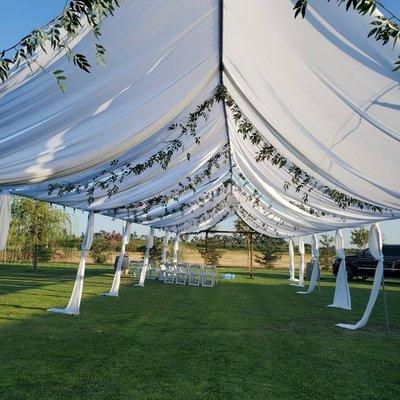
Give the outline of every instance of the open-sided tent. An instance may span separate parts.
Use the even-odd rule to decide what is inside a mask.
[[[399,155],[400,151],[398,73],[391,71],[398,52],[367,38],[373,16],[362,16],[320,1],[311,1],[306,20],[293,20],[293,0],[245,1],[236,0],[172,1],[124,1],[114,17],[106,18],[102,28],[102,44],[107,50],[107,67],[94,65],[89,75],[71,65],[64,54],[52,51],[50,47],[36,53],[32,65],[21,64],[0,87],[0,185],[2,192],[20,195],[140,223],[156,228],[181,233],[206,229],[235,212],[257,231],[271,236],[288,238],[392,219],[400,217]],[[90,54],[94,41],[93,34],[84,25],[79,36],[65,39],[75,53]],[[281,167],[270,157],[259,163],[257,157],[262,146],[268,146],[287,162]],[[286,183],[292,179],[294,166],[310,179],[301,191]],[[50,71],[65,70],[68,86],[66,94],[60,94]],[[192,115],[208,101],[213,103],[199,115],[192,130],[188,124]],[[343,208],[331,193],[357,200]],[[220,101],[215,97],[223,84],[231,101]],[[252,141],[242,128],[247,122],[260,140]],[[166,164],[159,160],[160,151],[169,160]]]

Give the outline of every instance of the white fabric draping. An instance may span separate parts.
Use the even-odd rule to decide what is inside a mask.
[[[112,284],[111,288],[109,292],[103,294],[112,297],[118,297],[121,277],[121,273],[122,265],[125,254],[125,249],[130,240],[131,228],[131,222],[126,222],[123,234],[121,240],[121,248],[120,253],[116,267]]]
[[[290,238],[288,243],[289,247],[289,279],[291,282],[295,282],[296,281],[295,277],[295,273],[294,254],[294,245],[293,240],[294,239]]]
[[[316,235],[314,233],[311,237],[312,262],[312,269],[310,281],[307,291],[301,291],[296,293],[303,294],[307,294],[312,293],[318,281],[320,276],[319,255],[319,243]]]
[[[298,282],[291,285],[294,285],[292,286],[304,287],[304,281],[305,257],[305,249],[303,237],[300,237],[298,243],[298,250],[300,255],[299,274]]]
[[[340,259],[340,263],[336,278],[335,289],[333,303],[327,306],[329,307],[333,307],[351,310],[351,300],[346,268],[345,257],[343,233],[342,230],[337,230],[335,236],[335,242],[336,256]]]
[[[382,283],[383,275],[383,261],[384,259],[382,251],[382,236],[379,224],[378,223],[371,226],[369,233],[369,250],[374,259],[378,261],[377,264],[372,288],[369,300],[367,306],[361,319],[355,324],[336,324],[336,326],[352,330],[358,329],[364,327],[367,323],[374,306],[379,293],[380,287]]]
[[[173,249],[173,263],[176,264],[178,263],[178,257],[179,247],[180,239],[180,235],[178,232],[175,237]]]
[[[161,257],[161,266],[164,267],[165,267],[165,263],[167,262],[167,249],[170,236],[170,232],[168,231],[166,231],[163,240],[163,245]]]
[[[0,197],[0,251],[5,250],[6,246],[11,218],[11,210],[10,197],[5,194],[1,194]]]
[[[146,248],[144,257],[143,264],[140,277],[139,282],[136,286],[138,286],[143,287],[146,279],[146,276],[149,265],[149,261],[150,251],[152,249],[154,242],[154,227],[150,227],[150,232],[147,239]]]
[[[58,313],[74,315],[79,315],[81,299],[82,297],[85,269],[86,263],[86,256],[91,247],[93,241],[94,229],[94,213],[90,212],[88,215],[87,225],[85,235],[81,247],[81,253],[80,258],[79,265],[72,293],[68,304],[66,308],[50,308],[48,311],[55,313]]]
[[[188,232],[214,224],[233,212],[228,203],[235,199],[241,204],[234,210],[258,231],[274,237],[295,237],[400,217],[400,184],[397,178],[400,138],[398,74],[392,71],[393,62],[400,51],[398,43],[394,51],[367,38],[372,16],[362,16],[321,1],[310,1],[306,20],[293,20],[293,0],[279,0],[242,2],[235,0],[176,1],[156,3],[140,1],[122,2],[115,16],[104,20],[102,43],[107,50],[107,68],[98,67],[93,59],[91,75],[84,74],[68,62],[65,56],[49,49],[35,53],[36,60],[50,70],[62,69],[68,77],[68,89],[65,95],[59,93],[51,73],[42,70],[33,62],[33,74],[26,65],[21,65],[6,83],[0,83],[0,189],[21,195],[129,220],[135,214],[139,223],[174,232]],[[269,162],[255,162],[259,148],[239,135],[231,111],[227,106],[227,122],[221,102],[214,106],[207,120],[200,118],[196,130],[200,143],[191,135],[181,135],[180,129],[170,130],[171,124],[185,124],[190,113],[213,94],[220,81],[220,55],[223,61],[223,82],[245,116],[280,153],[326,185],[356,198],[385,207],[382,213],[353,207],[343,210],[328,196],[316,187],[308,195],[308,205],[320,214],[312,214],[299,206],[303,205],[302,194],[293,188],[282,189],[290,174],[287,167],[278,169]],[[140,174],[128,174],[118,185],[118,193],[108,196],[109,188],[96,188],[93,194],[94,202],[89,205],[84,190],[60,196],[48,193],[48,183],[91,185],[95,180],[121,176],[124,164],[145,163],[156,151],[165,150],[169,140],[182,140],[183,148],[174,155],[167,169],[157,164]],[[172,213],[164,214],[160,205],[148,211],[140,203],[159,195],[173,196],[174,191],[204,170],[209,160],[228,144],[232,161],[223,162],[211,172],[210,180],[168,202],[165,208]],[[220,186],[230,177],[245,191],[256,190],[263,197],[257,206],[232,188],[232,198],[216,195],[204,208],[193,206],[182,217],[179,207]],[[69,45],[76,52],[91,55],[93,35],[84,29]],[[246,185],[240,179],[240,173],[247,177]],[[219,204],[223,206],[210,215],[212,209]],[[221,47],[220,27],[224,27]]]
[[[241,2],[232,0],[224,2],[224,80],[228,90],[241,109],[262,135],[276,147],[283,155],[320,181],[354,197],[393,209],[400,209],[400,183],[397,178],[400,143],[398,109],[400,95],[398,91],[398,73],[392,71],[393,62],[399,53],[400,47],[397,43],[395,51],[367,38],[373,16],[362,16],[353,11],[346,14],[343,9],[324,1],[309,1],[310,8],[304,21],[292,18],[293,1],[281,0]]]

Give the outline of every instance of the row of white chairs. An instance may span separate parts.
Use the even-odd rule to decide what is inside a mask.
[[[175,264],[173,263],[166,263],[163,265],[157,266],[149,265],[146,276],[146,279],[153,280],[157,279],[167,284],[189,285],[194,286],[212,287],[216,285],[216,267],[198,264],[180,263]],[[142,270],[143,264],[142,262],[132,262],[130,265],[130,272],[134,278],[139,278]]]

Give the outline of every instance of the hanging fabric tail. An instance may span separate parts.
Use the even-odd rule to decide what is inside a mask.
[[[139,282],[136,286],[140,286],[143,287],[144,285],[149,264],[149,259],[150,251],[153,246],[154,242],[154,229],[155,228],[151,227],[150,232],[148,236],[143,264],[140,277]]]
[[[297,282],[290,285],[300,287],[304,287],[304,263],[305,265],[304,258],[305,250],[303,238],[301,236],[299,239],[298,248],[300,256],[299,274],[299,278]]]
[[[317,237],[314,233],[311,237],[312,247],[312,261],[313,267],[311,275],[310,283],[307,291],[296,292],[302,294],[307,294],[312,293],[319,279],[320,274],[319,257],[319,245]]]
[[[295,273],[294,254],[294,245],[293,240],[291,237],[289,240],[289,258],[290,256],[289,265],[289,281],[292,282],[297,282],[297,280],[295,278]]]
[[[173,252],[173,263],[176,264],[178,263],[178,255],[179,249],[180,235],[177,233],[175,238]]]
[[[355,324],[336,324],[336,326],[352,330],[358,329],[363,327],[367,324],[370,315],[373,309],[375,303],[378,296],[383,277],[383,262],[384,258],[382,252],[382,237],[379,225],[377,222],[376,224],[372,225],[369,232],[369,250],[374,259],[378,261],[376,269],[372,288],[369,300],[367,306],[361,319]]]
[[[58,308],[50,308],[48,311],[56,313],[59,313],[75,315],[79,315],[81,299],[82,295],[84,278],[87,252],[90,250],[93,241],[94,227],[94,213],[90,212],[88,216],[87,226],[86,231],[81,248],[81,252],[79,265],[77,273],[73,290],[71,295],[70,300],[66,308],[62,309]]]
[[[11,209],[10,198],[8,195],[2,194],[0,197],[0,251],[3,251],[6,247],[7,240],[10,223],[11,217]]]
[[[351,310],[351,300],[348,282],[347,275],[345,259],[344,244],[343,235],[342,230],[336,230],[335,241],[336,256],[341,260],[340,263],[336,278],[335,290],[334,295],[334,299],[332,304],[328,305],[328,307],[333,307]]]
[[[119,255],[115,272],[112,285],[110,290],[108,293],[104,293],[101,295],[105,295],[114,297],[118,297],[120,284],[121,274],[122,265],[125,254],[125,249],[127,244],[129,243],[131,230],[131,222],[126,222],[124,231],[122,236],[121,243],[121,250]]]
[[[163,242],[163,246],[161,258],[161,267],[165,267],[165,263],[167,262],[167,248],[170,234],[168,230],[167,232],[166,230]]]

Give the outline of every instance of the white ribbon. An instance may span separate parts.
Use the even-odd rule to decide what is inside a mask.
[[[178,263],[178,257],[179,247],[180,237],[179,233],[177,233],[175,238],[173,250],[173,263],[176,264]]]
[[[300,256],[299,274],[299,278],[297,282],[290,285],[300,287],[304,287],[304,263],[305,265],[304,257],[305,251],[304,242],[302,237],[299,238],[298,248]]]
[[[333,307],[351,310],[351,300],[348,282],[347,275],[345,260],[344,243],[343,234],[341,229],[336,231],[335,242],[336,256],[341,260],[337,274],[336,279],[335,289],[333,303],[327,306],[329,307]]]
[[[131,222],[126,222],[125,228],[122,236],[121,243],[121,248],[120,253],[115,271],[112,285],[110,291],[102,294],[105,295],[114,297],[118,297],[120,284],[122,264],[124,258],[126,245],[129,243],[131,231]]]
[[[11,210],[10,197],[3,193],[0,197],[0,251],[4,250],[6,247],[7,240],[9,229],[11,217]]]
[[[143,262],[143,266],[142,268],[140,277],[139,282],[136,286],[140,286],[143,287],[144,285],[149,264],[149,259],[150,251],[153,246],[154,242],[154,229],[155,228],[151,227],[150,232],[147,239],[146,249],[144,258]]]
[[[314,289],[316,285],[320,275],[319,256],[319,245],[317,237],[314,233],[311,237],[312,249],[312,261],[313,267],[310,280],[310,283],[307,291],[302,291],[296,293],[303,294],[307,294],[311,293]]]
[[[294,245],[293,240],[291,237],[289,240],[289,258],[290,256],[289,265],[289,281],[293,282],[297,282],[297,280],[295,278],[295,273],[294,254]]]
[[[369,300],[367,306],[361,319],[355,324],[336,324],[336,326],[352,330],[358,329],[364,327],[368,321],[379,293],[380,287],[382,283],[383,273],[383,261],[384,259],[382,251],[382,237],[379,225],[377,222],[376,224],[372,225],[369,232],[369,250],[372,256],[378,261],[376,269],[372,288]]]
[[[162,253],[161,258],[161,267],[164,267],[166,262],[167,262],[167,248],[170,234],[169,231],[166,231],[164,236]]]
[[[60,313],[74,315],[79,315],[81,299],[82,295],[86,262],[86,257],[87,253],[90,249],[93,241],[94,227],[94,213],[90,212],[88,216],[87,226],[86,231],[81,247],[80,261],[75,281],[73,290],[71,295],[70,300],[66,308],[50,308],[48,311],[55,313]]]

